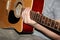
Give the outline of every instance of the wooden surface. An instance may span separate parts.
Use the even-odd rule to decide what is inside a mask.
[[[9,9],[8,10],[6,9],[7,1],[8,0],[0,0],[0,28],[14,28],[15,29],[19,32],[23,31],[22,30],[22,26],[21,23],[22,25],[22,20],[20,19],[18,23],[14,24],[9,23],[8,18],[9,12],[10,10],[14,10],[15,6],[17,3],[16,1],[18,0],[12,0],[10,3]]]

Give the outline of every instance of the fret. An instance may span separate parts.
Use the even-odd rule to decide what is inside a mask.
[[[51,26],[53,29],[55,25],[55,21],[53,20],[52,20]]]
[[[59,23],[57,21],[54,28],[57,30],[58,30]]]
[[[41,15],[37,14],[36,17],[37,17],[36,20],[37,18],[37,23],[41,24],[40,23],[41,19]]]
[[[31,14],[30,18],[33,20],[37,19],[35,17],[35,12],[34,11],[30,11],[30,16]]]
[[[45,26],[49,26],[47,25],[48,23],[48,18],[46,16],[45,21]]]
[[[43,24],[42,21],[43,16],[41,14],[41,18],[40,23]]]
[[[41,23],[43,23],[44,26],[45,24],[46,17],[44,16],[43,15]]]
[[[48,27],[51,27],[51,23],[52,23],[51,19],[48,19],[48,25],[47,23]]]
[[[50,23],[49,22],[49,18],[47,21],[47,25],[49,28]]]
[[[37,15],[35,15],[37,20],[36,21],[38,22],[39,17],[38,13],[34,13]]]
[[[42,20],[41,21],[42,17],[42,15],[40,15],[39,19],[40,17],[39,22],[40,24]]]
[[[34,20],[37,21],[36,18],[37,18],[35,14],[34,15]]]

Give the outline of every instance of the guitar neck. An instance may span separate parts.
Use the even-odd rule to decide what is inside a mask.
[[[56,20],[49,19],[49,18],[37,13],[38,12],[31,11],[30,14],[30,18],[40,24],[52,29],[57,31],[60,32],[60,23],[55,21]]]

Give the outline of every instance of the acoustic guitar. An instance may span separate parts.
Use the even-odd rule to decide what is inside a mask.
[[[41,0],[0,0],[0,28],[5,28],[3,29],[8,28],[12,28],[16,30],[17,32],[22,33],[20,32],[32,33],[33,31],[33,27],[31,27],[31,26],[24,23],[23,24],[23,20],[21,16],[22,10],[22,8],[30,7],[31,9],[35,11],[38,11],[43,12],[41,11],[43,7],[43,1]],[[37,8],[36,6],[37,4]],[[38,6],[39,4],[40,6]],[[40,5],[40,4],[41,4],[42,5]]]

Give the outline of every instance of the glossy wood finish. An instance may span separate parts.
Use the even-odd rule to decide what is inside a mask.
[[[17,0],[0,0],[0,28],[13,28],[17,30],[18,32],[22,32],[22,25],[23,21],[22,23],[22,18],[20,18],[19,22],[18,22],[15,24],[13,24],[9,23],[8,19],[9,11],[12,10],[14,11],[16,6],[18,2],[21,2]],[[7,8],[7,2],[10,1],[9,6],[9,8]]]

